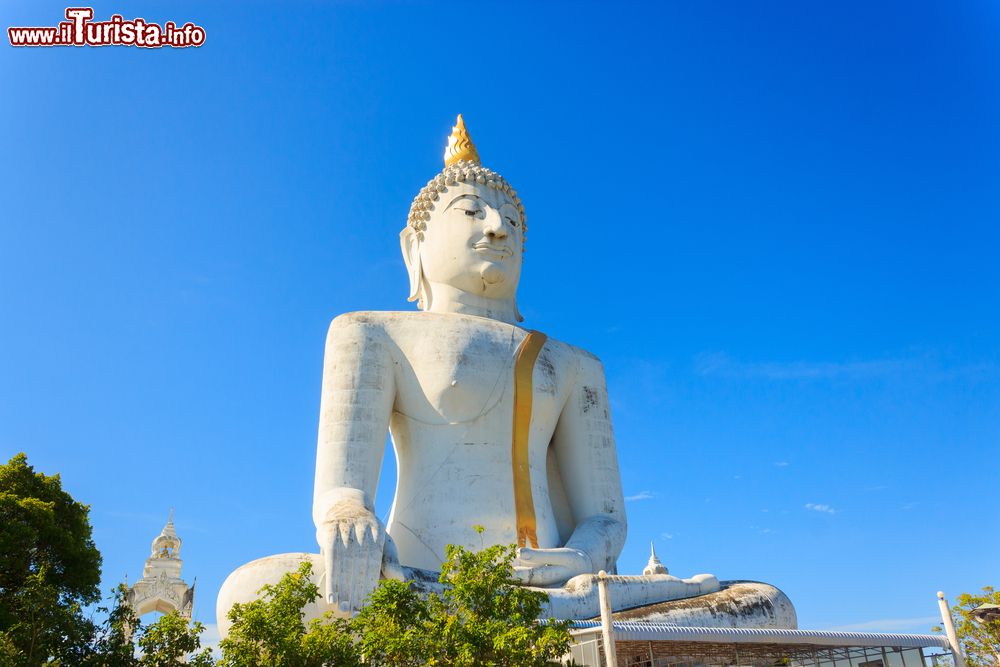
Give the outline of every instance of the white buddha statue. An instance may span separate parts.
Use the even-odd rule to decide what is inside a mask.
[[[310,617],[328,609],[345,615],[359,609],[381,577],[410,580],[431,588],[449,543],[477,549],[487,545],[516,543],[519,548],[515,577],[528,586],[543,588],[550,596],[549,613],[562,618],[587,618],[597,614],[596,572],[614,571],[626,537],[626,518],[604,374],[600,361],[588,352],[522,327],[516,302],[526,231],[526,214],[516,191],[498,174],[482,166],[460,115],[445,152],[445,168],[416,195],[400,240],[416,312],[355,312],[333,320],[326,341],[313,511],[320,554],[286,554],[257,560],[235,571],[224,584],[218,603],[218,624],[226,632],[225,612],[233,602],[249,600],[262,587],[309,559],[324,598],[305,611]],[[612,601],[616,609],[641,608],[666,603],[673,600],[718,594],[723,587],[711,574],[681,580],[661,570],[648,575],[611,577]],[[383,526],[373,508],[387,433],[392,437],[399,475],[388,523]],[[749,618],[734,624],[776,627],[795,625],[792,613]],[[780,592],[769,587],[755,594],[788,602]]]

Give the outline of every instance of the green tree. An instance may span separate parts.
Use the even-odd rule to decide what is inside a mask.
[[[422,598],[407,583],[383,580],[350,626],[359,650],[370,665],[438,665],[454,667],[484,666],[497,667],[533,667],[551,664],[569,652],[569,622],[550,619],[544,624],[537,621],[548,598],[544,593],[525,589],[512,578],[516,547],[500,545],[473,551],[449,544],[439,579],[441,591]]]
[[[989,586],[984,586],[981,594],[962,593],[956,600],[956,604],[952,608],[952,615],[956,622],[956,633],[969,667],[986,667],[993,665],[1000,667],[1000,617],[993,615],[993,621],[975,617],[973,612],[983,605],[1000,605],[1000,592]],[[938,632],[943,631],[939,625],[932,629]]]
[[[199,622],[190,622],[175,612],[167,613],[150,625],[143,626],[128,601],[128,587],[120,583],[112,592],[112,606],[99,608],[99,612],[106,614],[106,618],[95,638],[90,664],[94,667],[168,667],[184,663],[198,667],[210,667],[215,664],[209,648],[201,649],[200,636],[205,627]],[[135,654],[138,646],[139,655]]]
[[[440,591],[422,596],[407,583],[382,580],[357,616],[349,621],[328,616],[304,624],[302,608],[320,596],[317,586],[312,582],[310,564],[303,564],[297,572],[285,575],[277,585],[263,587],[260,600],[234,606],[228,615],[233,624],[228,637],[221,643],[223,667],[269,665],[295,667],[354,667],[359,665],[405,667],[425,665],[456,667],[533,667],[551,664],[569,651],[568,622],[551,620],[541,624],[537,620],[547,596],[521,587],[511,578],[516,551],[513,546],[494,546],[475,552],[450,544],[439,580]]]
[[[128,600],[128,587],[124,584],[119,584],[112,592],[112,607],[98,607],[98,612],[105,615],[105,620],[95,634],[93,642],[93,653],[90,664],[94,667],[135,667],[137,663],[135,656],[135,645],[133,641],[133,634],[142,627]]]
[[[259,599],[243,604],[237,603],[229,610],[228,617],[232,624],[227,638],[221,642],[222,659],[219,664],[224,667],[254,667],[263,666],[300,667],[349,666],[358,664],[347,621],[330,617],[314,620],[306,626],[302,608],[319,597],[318,587],[311,580],[311,564],[304,562],[296,572],[284,575],[278,584],[262,587]]]
[[[0,652],[15,655],[12,664],[32,666],[59,659],[63,664],[82,664],[88,653],[95,626],[83,615],[83,606],[98,601],[101,557],[92,540],[87,506],[76,501],[62,489],[59,475],[48,476],[34,471],[27,463],[27,456],[21,452],[0,468],[0,576]]]
[[[355,633],[359,652],[367,658],[369,664],[408,667],[429,664],[434,645],[428,600],[423,599],[406,583],[393,580],[386,580],[381,582],[369,598],[366,605],[352,621],[351,626]]]
[[[569,622],[550,619],[545,623],[536,622],[548,597],[543,593],[526,589],[511,578],[517,549],[512,545],[498,545],[475,552],[459,546],[448,545],[439,581],[445,587],[441,595],[431,595],[428,601],[430,634],[428,642],[435,652],[430,658],[437,664],[465,667],[476,665],[503,667],[512,666],[535,667],[549,664],[569,652]]]
[[[162,616],[155,622],[147,626],[139,633],[138,644],[141,654],[138,664],[142,667],[169,667],[184,663],[198,667],[211,667],[215,662],[208,648],[201,649],[200,636],[204,629],[204,625],[196,621],[190,622],[175,611]]]

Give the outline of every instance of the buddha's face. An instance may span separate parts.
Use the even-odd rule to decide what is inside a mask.
[[[428,282],[446,284],[463,291],[490,298],[505,299],[514,297],[521,273],[523,228],[519,212],[511,198],[504,192],[478,184],[459,183],[448,188],[435,203],[419,246],[420,260],[424,277]]]

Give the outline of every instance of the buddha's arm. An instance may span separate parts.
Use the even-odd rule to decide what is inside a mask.
[[[377,582],[385,538],[384,528],[374,515],[374,500],[394,396],[393,360],[388,341],[380,326],[357,314],[349,314],[336,318],[331,324],[326,342],[314,493],[313,515],[318,541],[325,557],[328,584],[327,597],[331,602],[356,608]]]
[[[596,358],[580,353],[577,377],[561,413],[553,436],[552,443],[567,496],[576,524],[566,544],[558,549],[519,549],[519,556],[522,566],[515,569],[515,576],[525,583],[541,586],[549,586],[563,582],[575,575],[612,569],[625,541],[627,527],[621,483],[613,434],[605,379],[601,364]]]
[[[576,525],[565,547],[584,551],[591,559],[592,571],[612,569],[624,545],[626,534],[626,518],[605,377],[600,360],[584,354],[580,357],[577,379],[560,416],[552,443]]]

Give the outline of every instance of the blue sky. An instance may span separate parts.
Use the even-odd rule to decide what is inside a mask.
[[[454,115],[462,111],[485,164],[510,179],[525,201],[530,228],[519,302],[530,326],[593,351],[605,361],[630,522],[621,571],[639,572],[653,540],[672,573],[768,580],[793,598],[803,627],[925,631],[935,622],[935,591],[966,592],[997,582],[1000,522],[994,490],[1000,443],[1000,11],[991,0],[963,2],[543,4],[120,2],[93,5],[99,20],[114,14],[205,26],[206,45],[186,50],[111,48],[0,49],[0,202],[0,458],[24,450],[38,470],[61,473],[67,490],[89,504],[107,589],[127,573],[134,581],[171,506],[184,541],[185,575],[199,577],[195,617],[213,624],[215,593],[228,572],[248,560],[273,553],[316,550],[310,510],[323,345],[327,323],[338,313],[362,309],[410,309],[397,239],[413,195],[437,170]],[[3,25],[56,25],[66,5],[36,0],[3,4]],[[394,476],[390,457],[376,504],[387,514]]]

